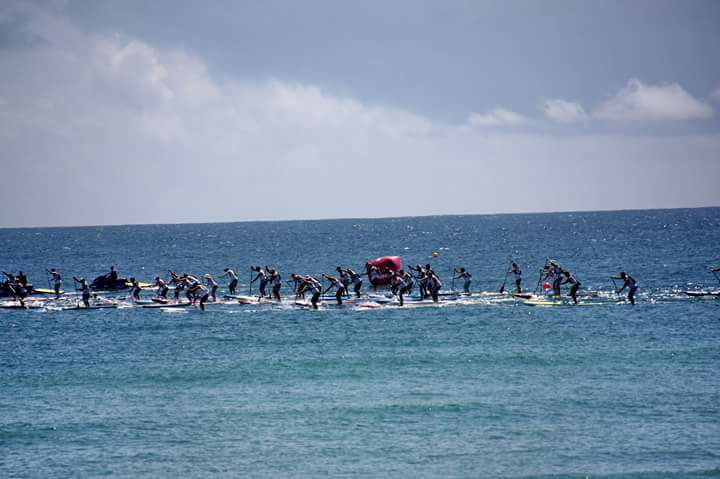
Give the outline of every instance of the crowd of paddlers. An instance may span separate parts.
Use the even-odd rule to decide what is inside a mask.
[[[384,287],[397,297],[402,307],[405,297],[417,290],[420,300],[428,298],[437,303],[443,283],[430,264],[411,266],[403,269],[399,256],[381,257],[365,264],[364,271],[357,272],[352,269],[338,266],[333,274],[322,274],[319,280],[316,276],[291,273],[288,281],[283,281],[279,272],[273,267],[251,266],[250,295],[253,287],[257,283],[258,301],[265,299],[280,301],[282,288],[285,283],[290,286],[297,299],[310,295],[310,306],[317,308],[321,296],[332,292],[338,304],[352,295],[360,298],[365,276],[373,290]],[[141,283],[133,277],[121,278],[113,265],[108,273],[97,277],[91,283],[84,277],[72,277],[76,291],[80,293],[84,306],[89,308],[92,291],[102,291],[129,290],[132,301],[139,301],[143,290],[154,289],[156,302],[169,301],[168,295],[172,289],[175,302],[179,302],[182,294],[192,305],[197,303],[202,310],[207,301],[217,301],[218,282],[210,273],[200,276],[169,271],[167,277],[156,276],[153,283]],[[63,280],[61,272],[51,267],[47,272],[50,289],[34,288],[28,281],[27,275],[21,271],[16,275],[4,272],[6,279],[0,286],[1,296],[11,296],[23,306],[28,295],[35,293],[55,294],[57,300],[64,294],[62,290]],[[577,304],[577,295],[581,285],[573,273],[565,269],[555,260],[548,260],[543,268],[536,289],[542,284],[543,289],[552,290],[552,296],[561,297],[563,284],[569,288],[568,296]],[[635,279],[624,271],[617,276],[611,276],[617,293],[627,290],[630,303],[634,304],[638,285]],[[513,295],[521,298],[531,296],[523,291],[523,273],[517,262],[512,261],[506,273],[500,293],[504,292],[508,276],[512,275],[515,284]],[[461,281],[464,294],[469,294],[473,276],[463,267],[453,268],[451,289],[455,291],[455,280]],[[233,269],[226,267],[217,279],[227,279],[227,298],[237,297],[238,275]],[[623,281],[619,288],[614,280]]]

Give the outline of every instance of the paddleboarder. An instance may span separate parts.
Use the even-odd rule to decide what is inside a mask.
[[[628,274],[624,272],[620,272],[619,276],[610,278],[614,280],[616,279],[623,280],[624,282],[621,288],[615,292],[619,294],[627,288],[628,290],[628,294],[627,298],[633,306],[635,303],[635,296],[638,286],[636,280]]]
[[[236,295],[236,290],[238,283],[238,277],[236,273],[232,269],[228,268],[224,268],[224,271],[221,277],[226,277],[226,276],[230,278],[230,282],[228,286],[229,294],[232,295]]]
[[[458,274],[453,279],[464,279],[463,288],[465,294],[470,294],[470,285],[472,281],[472,275],[468,271],[467,272],[463,266],[453,271]]]

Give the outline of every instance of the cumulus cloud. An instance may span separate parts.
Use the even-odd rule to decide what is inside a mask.
[[[713,111],[710,106],[696,99],[676,83],[661,85],[647,85],[637,79],[631,79],[624,88],[599,106],[594,112],[593,117],[605,120],[681,120],[704,119],[713,117]]]
[[[203,59],[184,49],[161,48],[121,33],[100,34],[83,31],[57,14],[27,6],[28,25],[22,30],[36,41],[10,43],[15,46],[0,50],[0,147],[3,151],[0,200],[14,207],[0,209],[0,226],[206,221],[226,221],[243,219],[372,216],[566,209],[571,190],[562,195],[547,195],[546,185],[556,181],[578,190],[572,209],[688,205],[676,187],[677,198],[652,196],[653,188],[672,175],[652,177],[644,173],[681,158],[704,163],[702,168],[685,168],[678,174],[691,176],[693,205],[718,203],[713,179],[720,175],[720,167],[715,160],[720,141],[716,136],[686,140],[585,136],[568,139],[471,127],[512,126],[530,122],[526,117],[499,107],[483,114],[472,114],[463,125],[445,124],[401,108],[364,102],[350,96],[333,94],[320,86],[276,78],[263,81],[213,77]],[[638,175],[627,175],[622,187],[645,195],[636,202],[607,189],[616,182],[616,168],[606,166],[608,155],[624,169],[640,157],[651,158],[655,166]],[[578,159],[601,166],[590,179],[576,168],[558,169],[556,165]],[[432,193],[411,195],[402,185],[417,185]]]
[[[583,122],[587,120],[587,115],[583,107],[578,103],[560,99],[543,99],[541,103],[541,108],[545,116],[550,120],[561,123],[568,123]]]
[[[517,126],[522,125],[528,122],[528,119],[524,116],[509,110],[501,108],[495,108],[483,114],[479,113],[471,113],[468,118],[468,124],[472,126],[481,127],[494,127]]]

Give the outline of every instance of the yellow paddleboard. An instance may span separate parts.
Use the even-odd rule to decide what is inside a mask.
[[[55,294],[55,291],[51,289],[41,288],[33,288],[33,290],[31,290],[35,293],[44,294]],[[65,292],[62,290],[60,290],[60,294],[62,294]]]
[[[154,283],[139,282],[138,281],[138,285],[142,288],[149,288],[155,285],[152,284]],[[125,283],[127,287],[131,287],[132,285],[132,283],[131,282],[127,282]]]

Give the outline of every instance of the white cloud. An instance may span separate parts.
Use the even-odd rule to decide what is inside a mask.
[[[561,123],[568,123],[583,122],[587,120],[587,115],[584,109],[580,104],[561,99],[543,99],[541,105],[544,115],[550,120]]]
[[[483,114],[477,113],[471,113],[468,118],[468,124],[472,126],[483,127],[493,127],[516,126],[522,125],[528,122],[527,118],[515,112],[501,108],[495,108]]]
[[[3,152],[0,201],[14,207],[0,209],[0,226],[36,224],[89,224],[236,220],[241,219],[373,216],[541,210],[582,209],[679,206],[719,203],[714,181],[720,173],[720,166],[715,160],[720,138],[638,138],[585,135],[569,138],[502,132],[487,127],[533,124],[527,117],[501,108],[470,116],[466,125],[447,125],[402,109],[332,94],[319,86],[277,79],[258,81],[213,79],[203,59],[179,49],[164,49],[122,34],[99,35],[84,32],[61,18],[33,11],[29,32],[42,40],[30,47],[0,50],[3,73],[0,77],[0,148]],[[668,167],[678,158],[704,163],[698,168],[683,168],[675,174],[693,186],[690,190],[671,188],[674,197],[652,193],[665,190]],[[579,159],[588,165],[597,165],[598,175],[587,175],[582,168],[557,169],[557,165]],[[564,195],[547,195],[547,185],[556,182],[568,186]],[[639,172],[624,176],[623,183],[613,190],[618,167]],[[636,192],[637,202],[619,191]],[[655,167],[649,168],[642,158],[651,159]],[[618,165],[607,168],[608,157]],[[663,176],[645,173],[663,170]]]
[[[696,99],[683,89],[679,84],[675,83],[657,86],[645,84],[637,79],[631,79],[617,94],[606,101],[595,110],[593,116],[600,119],[609,120],[680,120],[705,119],[713,116],[713,111],[710,106]]]

